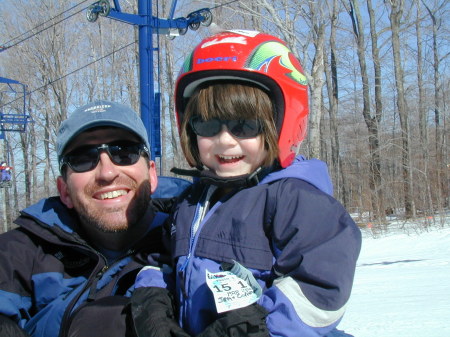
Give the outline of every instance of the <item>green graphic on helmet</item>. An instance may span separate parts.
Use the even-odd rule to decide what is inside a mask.
[[[194,52],[191,52],[187,58],[184,61],[181,69],[181,73],[185,73],[191,70],[192,70],[193,64],[192,66],[193,60],[193,58]]]
[[[269,41],[258,47],[250,57],[246,67],[264,72],[268,71],[269,67],[277,67],[272,63],[278,61],[279,66],[280,65],[289,71],[287,72],[280,70],[280,74],[282,73],[303,86],[307,84],[307,79],[303,73],[300,65],[297,60],[288,48],[284,45],[278,42]]]

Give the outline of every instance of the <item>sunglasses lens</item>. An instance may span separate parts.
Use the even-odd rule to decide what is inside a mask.
[[[190,121],[193,130],[195,134],[196,134],[203,137],[212,137],[216,135],[220,132],[221,128],[221,121],[217,119],[211,119],[204,121],[201,117],[197,116],[193,116]]]
[[[66,156],[66,161],[72,169],[76,172],[85,172],[93,169],[97,165],[99,158],[98,150],[93,147],[81,147],[71,152],[71,153]]]
[[[261,128],[260,124],[258,120],[231,120],[226,123],[229,132],[238,138],[251,138],[255,137],[261,133]]]
[[[111,159],[116,165],[124,166],[133,165],[139,160],[140,156],[140,146],[137,144],[117,144],[115,145],[110,145],[108,147]]]

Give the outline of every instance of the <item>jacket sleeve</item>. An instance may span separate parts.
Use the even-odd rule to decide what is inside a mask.
[[[23,328],[25,324],[30,318],[30,311],[32,304],[32,283],[31,274],[35,257],[38,253],[37,249],[32,240],[19,229],[15,229],[0,235],[0,247],[2,247],[0,251],[0,315],[7,317],[19,326]]]
[[[279,185],[275,195],[270,197],[274,205],[270,223],[266,229],[272,240],[272,247],[276,259],[273,270],[275,276],[272,286],[267,289],[258,301],[269,313],[266,322],[272,336],[324,336],[338,324],[344,313],[351,291],[357,259],[361,248],[361,234],[359,229],[340,203],[306,182],[295,179],[288,179]]]
[[[147,287],[155,287],[167,289],[174,292],[174,277],[172,267],[172,260],[170,257],[170,230],[166,229],[171,225],[171,218],[169,215],[165,220],[161,227],[161,231],[158,236],[158,239],[164,250],[164,254],[161,254],[156,258],[151,254],[147,256],[147,260],[144,264],[145,266],[141,269],[136,278],[135,286],[136,288]]]
[[[136,278],[135,287],[136,288],[131,297],[131,311],[135,335],[139,337],[143,336],[150,337],[154,336],[189,337],[189,335],[179,326],[177,318],[177,312],[173,295],[175,293],[174,288],[174,276],[172,271],[170,259],[164,261],[160,260],[156,260],[149,256],[146,266],[141,269]],[[163,234],[162,241],[168,250],[170,243],[170,238],[164,239],[164,230]]]

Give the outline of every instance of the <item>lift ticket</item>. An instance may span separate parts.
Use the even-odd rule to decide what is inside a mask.
[[[213,294],[216,306],[217,312],[220,313],[240,308],[245,307],[257,301],[259,296],[258,296],[247,282],[231,272],[227,271],[212,273],[207,270],[206,273],[206,279],[208,287],[210,288]]]

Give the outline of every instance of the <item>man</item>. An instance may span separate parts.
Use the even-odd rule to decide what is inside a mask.
[[[44,336],[48,337],[65,336],[127,336],[132,330],[128,318],[128,299],[132,292],[136,274],[149,261],[160,260],[161,238],[158,225],[162,222],[163,214],[155,212],[151,197],[157,186],[155,163],[149,159],[149,147],[147,133],[140,119],[134,111],[123,105],[106,101],[98,101],[86,105],[76,110],[61,124],[57,139],[57,152],[61,175],[57,179],[58,197],[47,198],[23,210],[15,222],[19,227],[0,236],[0,336]]]

